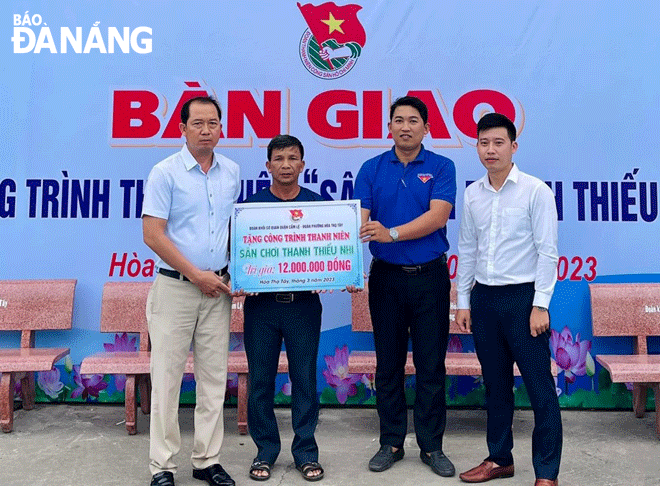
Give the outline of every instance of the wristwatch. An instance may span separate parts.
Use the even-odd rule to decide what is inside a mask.
[[[549,310],[545,307],[539,306],[533,306],[537,309],[542,312],[546,312]]]
[[[394,228],[390,228],[389,230],[389,234],[392,239],[393,243],[394,242],[398,241],[399,235],[398,231]]]

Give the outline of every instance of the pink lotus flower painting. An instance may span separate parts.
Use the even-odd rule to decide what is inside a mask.
[[[324,355],[327,368],[322,372],[328,384],[335,389],[337,399],[340,404],[345,404],[349,396],[354,396],[358,393],[356,384],[361,378],[360,374],[348,374],[348,348],[345,344],[342,348],[337,347],[334,356]]]
[[[114,343],[104,343],[104,349],[108,352],[133,352],[137,351],[137,336],[129,339],[128,334],[125,332],[121,334],[115,334]],[[126,376],[122,374],[114,375],[115,385],[116,389],[120,392],[125,390]]]
[[[587,367],[588,361],[594,361],[589,354],[591,347],[591,341],[585,340],[581,341],[579,332],[576,334],[574,340],[571,332],[566,325],[560,333],[553,329],[550,339],[550,345],[558,367],[564,371],[565,379],[567,383],[574,383],[577,376],[584,376],[587,372]]]
[[[367,373],[363,374],[361,378],[361,382],[365,385],[365,388],[369,390],[374,391],[376,390],[375,381],[375,374],[371,373],[365,374]]]
[[[286,396],[291,396],[291,390],[292,384],[289,376],[287,374],[288,380],[283,386],[282,385],[281,392]]]
[[[449,341],[448,346],[447,352],[452,352],[459,353],[463,352],[463,347],[462,342],[458,336],[454,335],[452,335]]]
[[[114,343],[104,343],[104,349],[108,352],[117,352],[121,351],[126,352],[133,352],[137,350],[136,341],[138,337],[134,337],[131,339],[129,339],[128,335],[125,331],[123,334],[115,334]]]

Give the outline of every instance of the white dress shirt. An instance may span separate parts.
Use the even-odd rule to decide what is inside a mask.
[[[165,159],[153,167],[147,181],[143,202],[142,214],[167,220],[166,234],[185,257],[200,270],[219,271],[228,264],[229,221],[233,204],[240,195],[240,182],[239,167],[235,162],[215,152],[213,161],[208,173],[204,173],[185,143],[181,151]],[[173,269],[159,258],[156,264],[157,268]]]
[[[488,286],[497,286],[535,282],[534,305],[548,308],[557,278],[558,253],[557,248],[557,212],[553,193],[545,183],[537,178],[521,172],[514,163],[501,189],[496,190],[492,187],[487,174],[466,188],[460,226],[458,248],[459,252],[457,292],[459,309],[469,309],[470,292],[475,281]]]

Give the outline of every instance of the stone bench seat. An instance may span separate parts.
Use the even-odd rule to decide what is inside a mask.
[[[481,376],[481,366],[475,353],[467,353],[447,352],[445,361],[446,375],[463,376]],[[375,373],[376,367],[376,354],[372,351],[354,351],[350,353],[348,363],[349,373]],[[408,353],[404,371],[406,375],[415,375],[415,370],[412,351]],[[553,359],[551,362],[553,376],[557,376],[557,368],[556,363]],[[520,372],[516,364],[514,364],[514,376],[520,376]]]
[[[599,355],[596,356],[598,362],[610,373],[612,381],[616,383],[622,383],[631,382],[635,383],[644,382],[660,382],[660,355]]]
[[[70,348],[16,348],[14,349],[0,349],[0,372],[27,372],[50,371],[53,367],[55,363],[70,353]]]
[[[126,374],[125,397],[125,411],[126,429],[131,436],[137,433],[137,415],[138,393],[141,412],[150,414],[151,385],[150,380],[150,347],[146,314],[146,301],[152,282],[109,282],[104,285],[100,328],[101,332],[122,333],[140,333],[140,350],[135,352],[101,352],[84,358],[80,370],[80,374]],[[239,434],[247,434],[248,363],[245,351],[230,351],[228,355],[228,373],[238,373],[237,419]],[[243,315],[242,306],[244,297],[233,299],[230,332],[243,333]],[[278,373],[288,373],[288,363],[285,352],[281,352],[278,365]],[[184,373],[194,373],[194,360],[191,352],[187,360]]]
[[[447,376],[481,376],[482,372],[476,353],[467,353],[447,352],[445,362]],[[357,332],[373,332],[372,324],[368,304],[368,286],[365,282],[365,289],[361,292],[351,294],[352,316],[352,331]],[[376,367],[376,351],[350,351],[348,363],[348,373],[375,373]],[[415,370],[412,352],[408,352],[404,371],[406,375],[415,375]],[[467,334],[454,321],[454,315],[450,313],[450,334]],[[450,306],[452,310],[456,309],[457,296],[455,283],[451,283]],[[557,376],[558,370],[555,360],[551,358],[551,371],[553,376]],[[514,376],[520,376],[518,365],[514,364]]]
[[[20,348],[0,348],[0,426],[4,432],[11,432],[13,428],[14,385],[18,379],[21,383],[21,393],[23,409],[30,410],[34,408],[35,400],[35,372],[49,372],[57,361],[69,354],[69,348],[35,348],[35,330],[66,330],[72,327],[73,304],[76,280],[0,280],[0,300],[4,303],[0,308],[0,331],[21,331]]]
[[[633,337],[633,354],[617,355],[596,355],[596,359],[610,374],[613,383],[633,383],[632,398],[633,408],[636,418],[644,417],[646,411],[647,393],[650,388],[654,393],[656,415],[655,420],[656,435],[660,438],[660,355],[648,355],[647,337],[660,336],[660,314],[656,308],[660,298],[660,283],[625,283],[595,284],[589,284],[592,316],[592,326],[593,336],[624,337]]]
[[[135,390],[137,377],[148,378],[150,371],[150,351],[139,351],[135,352],[102,352],[85,358],[81,365],[80,374],[127,374],[125,408],[127,430],[131,436],[137,432],[136,428],[137,412],[136,398],[131,391]],[[228,357],[228,373],[238,373],[238,379],[238,415],[238,432],[243,435],[247,434],[247,387],[248,365],[245,351],[230,351]],[[148,414],[150,399],[146,394],[150,393],[149,387],[140,390],[141,397],[145,393],[145,399],[140,399],[140,407],[143,413]],[[285,351],[281,352],[278,365],[278,373],[288,373],[288,363]],[[184,373],[194,373],[194,360],[191,352],[186,362]]]

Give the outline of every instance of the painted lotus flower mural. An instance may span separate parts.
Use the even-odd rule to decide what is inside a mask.
[[[449,341],[448,346],[447,352],[454,352],[459,353],[463,352],[463,346],[461,341],[459,337],[455,335],[452,335]]]
[[[281,392],[286,396],[291,396],[291,390],[292,384],[289,376],[287,375],[288,380],[286,381],[288,382],[284,383],[281,389]]]
[[[128,335],[125,331],[123,334],[115,334],[114,343],[103,343],[104,349],[108,352],[117,352],[121,351],[132,352],[136,351],[137,348],[136,343],[137,337],[133,337],[132,339],[129,339]]]
[[[57,399],[64,387],[64,383],[60,379],[60,372],[58,368],[54,367],[50,371],[40,372],[37,373],[37,386],[48,396],[53,399]]]
[[[335,356],[324,355],[327,368],[322,372],[328,384],[335,389],[337,399],[340,404],[345,404],[349,396],[354,396],[358,393],[356,384],[361,378],[361,374],[348,374],[348,346],[344,345],[343,347],[335,349]]]
[[[376,390],[375,379],[375,374],[370,373],[366,373],[361,376],[361,381],[365,386],[365,388],[369,390],[374,391]]]
[[[128,334],[125,332],[121,334],[115,334],[114,343],[103,343],[104,349],[108,352],[135,352],[137,349],[137,336],[129,339]],[[117,391],[121,392],[125,390],[126,376],[122,374],[114,375],[115,385]]]
[[[82,397],[83,400],[87,400],[89,396],[97,398],[99,397],[99,392],[107,388],[108,384],[103,379],[104,375],[98,374],[80,375],[80,366],[74,365],[73,369],[74,375],[74,381],[77,386],[77,388],[72,391],[71,398],[75,398]]]
[[[571,332],[566,325],[560,333],[553,329],[550,339],[550,345],[558,367],[564,371],[564,376],[567,383],[574,383],[577,376],[583,376],[587,374],[593,377],[595,365],[589,352],[591,348],[591,341],[587,340],[581,340],[578,332],[574,339]]]

